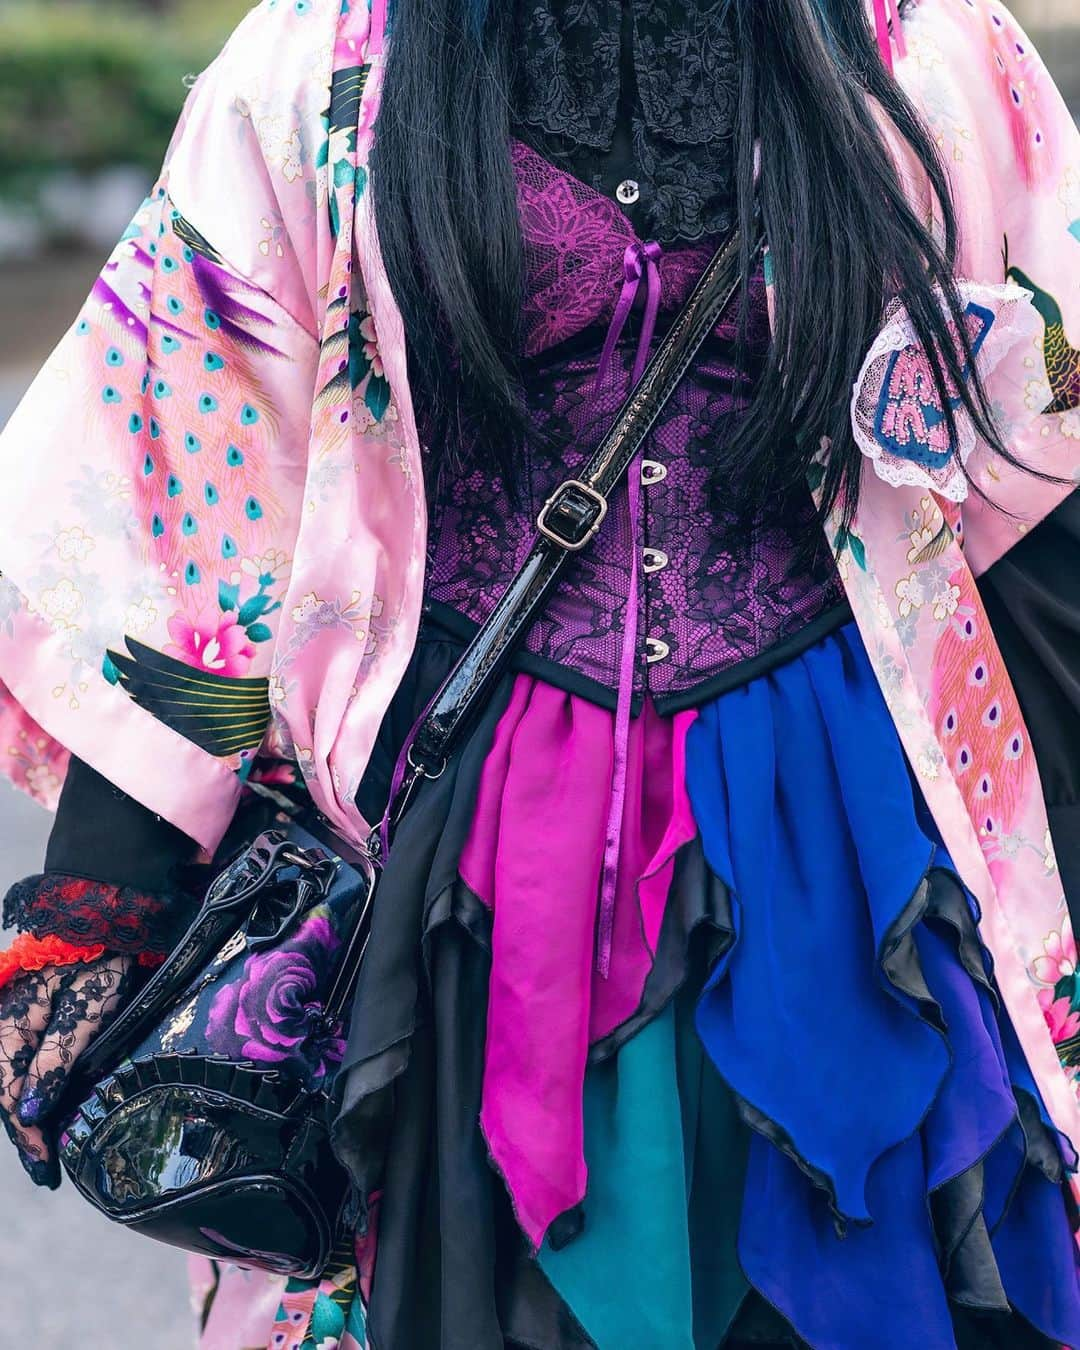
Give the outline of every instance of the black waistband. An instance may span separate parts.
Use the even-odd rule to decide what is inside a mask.
[[[663,717],[700,706],[766,675],[796,659],[812,646],[833,634],[853,620],[851,609],[846,601],[818,615],[795,633],[752,657],[737,662],[683,689],[648,695],[656,709]],[[511,664],[512,670],[529,675],[611,711],[616,710],[617,689],[576,670],[527,651],[518,651]],[[425,602],[420,640],[467,643],[478,629],[476,622],[441,602],[430,600]],[[635,693],[632,710],[634,716],[640,715],[644,702],[644,691]]]

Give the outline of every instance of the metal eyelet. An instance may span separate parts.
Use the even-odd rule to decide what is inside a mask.
[[[656,573],[667,567],[670,561],[669,557],[664,551],[650,547],[643,550],[643,569],[646,574]]]

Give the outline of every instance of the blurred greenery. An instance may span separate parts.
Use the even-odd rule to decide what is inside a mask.
[[[0,179],[7,197],[33,197],[42,182],[58,169],[91,171],[122,162],[155,174],[186,91],[184,77],[202,70],[213,59],[232,27],[250,6],[250,0],[179,0],[166,6],[117,0],[45,4],[40,0],[4,0],[0,5]]]
[[[185,93],[185,77],[204,69],[253,0],[0,0],[0,203],[40,210],[41,193],[59,171],[91,176],[114,165],[128,165],[148,182],[155,175]],[[1080,0],[1011,0],[1020,18],[1052,28],[1042,33],[1044,51],[1074,108],[1080,109]]]

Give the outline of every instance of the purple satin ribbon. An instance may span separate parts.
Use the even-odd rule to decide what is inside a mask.
[[[387,803],[378,828],[378,836],[380,847],[380,855],[384,864],[389,855],[391,830],[396,822],[391,818],[396,799],[404,784],[406,774],[409,768],[409,757],[419,733],[438,696],[438,690],[432,696],[416,720],[405,739],[399,752],[392,775]]]
[[[642,454],[639,450],[628,472],[629,507],[631,527],[631,558],[626,617],[621,655],[614,736],[612,790],[605,837],[597,943],[597,970],[606,979],[610,970],[622,821],[627,788],[629,736],[635,670],[638,662],[637,639],[638,635],[639,529]],[[646,366],[660,304],[662,283],[658,265],[662,255],[661,245],[654,241],[644,243],[636,240],[626,248],[624,259],[624,281],[601,356],[593,392],[600,393],[617,345],[636,300],[643,277],[646,282],[646,303],[632,374],[633,386],[639,382]]]
[[[641,463],[643,456],[639,450],[627,473],[631,530],[631,557],[626,619],[621,654],[614,734],[612,790],[605,836],[597,946],[597,970],[606,979],[610,970],[622,821],[627,789],[629,737],[635,673],[637,662],[639,559],[639,520],[641,501]],[[633,241],[624,253],[624,282],[606,338],[594,384],[594,397],[602,391],[617,345],[634,306],[643,278],[647,287],[642,325],[632,371],[632,384],[636,386],[645,370],[655,330],[663,286],[658,265],[663,253],[658,242]],[[409,754],[434,698],[412,727],[399,753],[392,776],[388,806],[378,829],[384,861],[390,851],[391,808],[406,776]]]

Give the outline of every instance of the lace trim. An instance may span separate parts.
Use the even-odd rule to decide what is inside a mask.
[[[26,878],[12,886],[3,902],[3,923],[39,940],[53,939],[82,948],[98,947],[98,955],[105,951],[123,954],[166,954],[175,945],[177,924],[176,907],[166,898],[89,879],[48,873]]]
[[[927,353],[920,343],[907,309],[898,303],[889,310],[886,324],[872,345],[855,384],[851,406],[853,433],[860,450],[872,462],[876,475],[890,485],[926,488],[949,500],[962,503],[968,495],[967,464],[978,443],[977,433],[956,389],[949,391],[957,436],[951,437]],[[964,281],[958,287],[966,329],[987,394],[997,409],[990,376],[1016,348],[1034,343],[1040,323],[1030,292],[1014,285],[984,285]],[[949,321],[949,331],[959,353],[959,335],[955,324]]]
[[[600,193],[610,193],[612,162],[632,153],[629,175],[642,183],[642,197],[632,214],[643,237],[688,241],[730,231],[735,209],[735,164],[734,133],[738,103],[738,65],[727,0],[690,0],[674,8],[665,0],[635,0],[625,48],[622,44],[623,0],[599,0],[584,6],[577,0],[541,0],[520,8],[515,50],[521,54],[513,85],[514,125],[540,154]],[[629,139],[625,151],[617,148],[623,130]]]
[[[621,0],[599,0],[595,5],[584,8],[566,0],[548,0],[542,4],[520,6],[515,51],[521,54],[515,81],[515,114],[522,121],[596,149],[609,149],[613,136],[620,85],[620,42]]]
[[[715,140],[730,138],[734,133],[738,99],[738,63],[729,0],[682,0],[674,5],[668,0],[637,0],[633,7],[635,42],[635,72],[646,126],[672,143],[708,146],[715,157]]]
[[[104,946],[76,946],[54,936],[39,938],[29,934],[22,934],[16,938],[11,947],[0,954],[0,989],[10,983],[17,975],[25,972],[38,971],[46,967],[89,963],[104,955]]]
[[[48,967],[64,967],[72,965],[92,963],[106,953],[103,945],[83,946],[70,943],[54,935],[39,937],[28,934],[20,934],[6,951],[0,952],[0,988],[6,987],[20,974],[39,971]],[[165,959],[162,955],[146,952],[138,954],[136,961],[140,967],[153,967],[159,965]]]
[[[642,117],[649,129],[672,141],[704,145],[732,135],[737,101],[737,64],[728,0],[684,0],[676,7],[663,0],[634,0],[631,64],[622,59],[623,0],[596,0],[585,6],[578,0],[545,0],[520,8],[515,49],[520,55],[515,78],[515,115],[522,121],[598,150],[611,149],[623,82],[628,76],[637,82]]]

